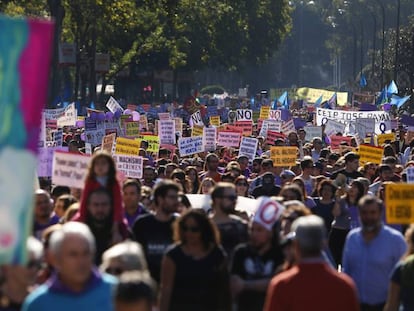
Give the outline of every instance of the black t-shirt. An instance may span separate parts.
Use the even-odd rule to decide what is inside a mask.
[[[278,266],[282,264],[284,259],[283,254],[280,248],[273,248],[262,255],[258,254],[254,248],[247,244],[241,244],[234,250],[233,259],[231,267],[231,274],[236,275],[247,281],[265,279],[269,279],[273,277]],[[245,290],[239,295],[237,303],[238,305],[238,311],[256,311],[263,310],[266,292],[250,291]]]
[[[135,240],[141,244],[144,250],[151,275],[158,283],[160,280],[161,263],[163,255],[168,246],[173,243],[173,238],[172,225],[176,218],[174,215],[168,222],[162,222],[156,219],[152,213],[148,215],[143,215],[137,219],[133,226],[133,232]]]
[[[276,185],[271,186],[273,187],[267,188],[266,189],[263,185],[257,187],[253,190],[252,195],[255,198],[257,198],[261,196],[270,196],[268,197],[274,196],[278,196],[281,190],[281,187]]]
[[[229,299],[229,284],[225,252],[219,247],[214,247],[204,258],[196,259],[184,253],[182,249],[181,245],[173,245],[166,250],[166,256],[170,257],[175,265],[175,274],[170,303],[169,311],[190,311],[197,310],[201,311],[220,310],[224,310],[226,303],[226,298]]]
[[[334,180],[337,178],[338,174],[342,174],[346,176],[346,182],[348,185],[352,182],[351,181],[359,177],[364,177],[362,176],[364,175],[357,171],[349,172],[348,172],[344,169],[343,169],[336,171],[332,174],[330,178],[333,180]]]
[[[235,248],[238,244],[247,242],[248,238],[248,228],[247,223],[237,216],[231,215],[231,220],[225,223],[217,224],[217,226],[220,232],[221,243],[229,258],[231,258],[233,252]]]
[[[311,210],[313,214],[320,216],[324,220],[327,231],[328,232],[330,232],[332,222],[334,218],[334,217],[332,213],[333,207],[334,209],[335,202],[333,201],[327,204],[321,203],[320,198],[313,198],[316,205]]]

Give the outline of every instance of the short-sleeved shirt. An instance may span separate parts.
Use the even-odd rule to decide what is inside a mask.
[[[232,215],[231,221],[224,223],[216,224],[220,232],[221,240],[222,245],[230,259],[235,248],[238,244],[247,242],[248,238],[248,228],[247,223],[238,217]]]
[[[400,286],[400,299],[402,303],[403,307],[402,311],[414,311],[414,295],[413,297],[414,289],[414,256],[412,255],[404,260],[399,262],[396,266],[392,274],[391,279],[392,281]],[[407,275],[403,276],[403,273],[407,273]]]

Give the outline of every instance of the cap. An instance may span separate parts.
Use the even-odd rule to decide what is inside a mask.
[[[257,223],[263,226],[266,230],[271,231],[273,226],[280,217],[285,208],[279,203],[265,196],[261,196],[256,202],[256,211],[253,218],[253,222]]]
[[[296,177],[296,175],[293,171],[289,170],[284,170],[281,174],[281,176],[288,177]]]

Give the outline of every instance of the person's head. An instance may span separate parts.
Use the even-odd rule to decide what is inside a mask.
[[[172,173],[177,169],[179,169],[179,166],[177,164],[173,163],[168,163],[167,165],[166,163],[166,168],[165,172],[166,178],[168,178],[172,179]],[[182,171],[181,169],[180,171]]]
[[[285,209],[282,214],[281,219],[281,233],[282,237],[286,236],[291,230],[291,226],[294,221],[298,218],[306,215],[310,215],[312,213],[309,208],[306,207],[303,202],[296,200],[289,200],[291,201],[287,201],[283,202],[283,207],[284,205]]]
[[[286,183],[290,183],[296,176],[296,174],[291,170],[284,170],[281,174],[280,176],[282,180],[282,186],[286,184]]]
[[[288,139],[291,144],[297,143],[298,139],[298,136],[296,132],[290,132],[288,135]]]
[[[345,162],[345,169],[348,171],[357,171],[357,170],[359,166],[359,162],[360,156],[357,154],[353,152],[348,152],[345,156],[344,158]]]
[[[73,290],[79,291],[83,289],[89,280],[92,272],[94,253],[95,255],[95,240],[93,235],[87,225],[79,222],[69,222],[65,224],[58,230],[52,233],[49,242],[49,249],[50,251],[52,264],[59,277],[61,282]]]
[[[105,188],[99,188],[92,191],[86,199],[87,213],[88,217],[87,219],[97,225],[103,225],[108,223],[112,221],[112,200],[110,192]]]
[[[218,245],[220,241],[218,230],[216,226],[209,217],[208,217],[203,209],[190,209],[183,214],[180,218],[178,218],[174,224],[173,230],[174,232],[174,241],[177,243],[181,243],[185,246],[187,243],[194,244],[199,243],[205,250],[214,245]]]
[[[100,270],[107,273],[111,274],[115,276],[120,276],[123,272],[128,271],[147,271],[148,267],[144,252],[141,245],[136,242],[130,241],[124,241],[113,246],[105,251],[102,256],[102,263],[100,266]]]
[[[201,194],[209,194],[211,190],[215,185],[216,184],[214,180],[210,177],[206,177],[201,181],[198,193]]]
[[[180,169],[181,168],[177,168],[173,170],[170,175],[170,179],[183,186],[184,186],[186,178],[186,174],[185,174],[184,170]],[[184,188],[183,190],[185,190]]]
[[[178,208],[179,202],[179,196],[180,186],[176,183],[172,181],[168,180],[163,180],[158,183],[155,187],[153,193],[154,202],[157,207],[159,211],[165,214],[172,214],[176,212]]]
[[[304,202],[304,195],[301,189],[298,185],[294,184],[291,184],[283,186],[279,195],[282,197],[283,197],[284,201],[297,200],[303,202]]]
[[[237,196],[236,189],[235,185],[231,183],[219,182],[214,187],[211,192],[212,205],[214,210],[219,210],[225,214],[230,214],[234,213],[237,200]]]
[[[385,164],[381,164],[378,168],[379,178],[380,176],[381,181],[392,181],[392,179],[394,175],[393,169],[389,165]]]
[[[185,170],[185,172],[188,177],[191,181],[193,183],[197,183],[199,186],[199,180],[197,168],[194,166],[187,166]]]
[[[238,176],[234,182],[234,183],[236,187],[236,191],[238,196],[246,196],[248,195],[248,191],[249,185],[248,181],[246,177],[242,175]]]
[[[365,193],[365,189],[364,186],[362,182],[356,179],[351,181],[349,188],[347,192],[347,197],[348,201],[353,201],[350,203],[352,203],[356,204],[359,200],[364,194]]]
[[[300,163],[301,168],[303,173],[306,173],[311,174],[313,169],[313,159],[310,157],[306,156]]]
[[[333,183],[332,181],[328,179],[323,179],[318,185],[317,192],[320,197],[326,199],[333,199],[337,190],[337,188]]]
[[[80,207],[80,203],[78,201],[70,206],[69,207],[64,214],[60,221],[62,224],[72,220],[72,219],[79,211]]]
[[[77,199],[73,196],[69,194],[65,194],[60,196],[56,199],[54,210],[56,215],[60,218],[62,218],[64,215],[67,209],[73,204],[77,202]]]
[[[209,153],[206,157],[206,170],[209,171],[216,171],[219,165],[219,158],[216,154],[212,153]]]
[[[273,168],[273,160],[269,159],[263,159],[262,163],[261,164],[261,170],[264,172],[272,172]]]
[[[297,130],[297,132],[299,139],[303,142],[305,141],[306,133],[306,131],[302,128],[301,128]]]
[[[57,185],[53,187],[50,194],[54,202],[56,202],[56,199],[62,195],[67,194],[71,194],[71,190],[70,187]]]
[[[181,193],[179,193],[179,200],[178,213],[181,214],[182,214],[186,211],[192,208],[191,202],[190,201],[186,195],[187,194]]]
[[[156,283],[153,281],[148,273],[144,271],[130,271],[124,273],[120,276],[119,281],[115,288],[115,311],[149,311],[153,310],[153,306],[156,302]]]
[[[391,156],[395,157],[395,152],[394,147],[390,144],[386,144],[385,146],[384,144],[383,156],[386,157]]]
[[[125,208],[137,208],[139,203],[141,199],[141,184],[138,180],[134,179],[128,179],[123,183],[122,192],[123,196],[122,197]]]
[[[243,171],[248,167],[249,161],[248,157],[244,155],[240,155],[237,159],[238,164],[239,163],[241,171]]]
[[[292,184],[298,185],[301,190],[305,198],[307,195],[305,187],[305,184],[302,178],[298,177],[296,177],[292,180]]]
[[[274,186],[274,174],[271,172],[266,172],[266,173],[262,175],[262,183],[263,187],[267,187],[269,188]]]
[[[142,186],[141,189],[141,202],[147,209],[151,209],[150,208],[152,201],[151,197],[152,193],[152,189],[150,187],[146,186]]]
[[[259,158],[255,158],[252,163],[252,173],[256,173],[256,174],[260,173],[261,169],[261,164],[263,160],[263,158],[257,157]]]
[[[373,232],[377,231],[381,227],[382,221],[383,204],[380,199],[373,195],[365,195],[358,201],[359,215],[361,223],[362,230],[365,232]]]
[[[312,144],[315,150],[319,150],[319,151],[321,150],[323,145],[322,143],[322,139],[319,137],[314,137],[312,141]]]
[[[36,189],[34,196],[35,196],[35,200],[34,213],[35,220],[44,220],[49,219],[53,210],[53,206],[51,197],[50,197],[49,193],[44,190],[40,189],[38,189],[37,191]]]
[[[146,184],[150,184],[156,179],[157,175],[155,168],[154,168],[151,166],[145,166],[143,170],[143,179]]]
[[[296,252],[300,259],[315,257],[321,256],[321,252],[324,247],[326,240],[326,229],[324,221],[321,217],[314,215],[307,215],[299,218],[293,222],[292,227],[292,233],[294,233],[294,243]]]
[[[108,182],[111,183],[116,180],[116,168],[114,160],[111,155],[103,151],[98,151],[100,152],[95,153],[92,158],[90,162],[88,174],[86,179],[95,179],[98,177],[108,177]]]
[[[159,158],[167,159],[169,156],[170,152],[169,150],[164,148],[160,148],[159,151]]]
[[[383,159],[383,164],[385,164],[391,167],[393,171],[393,173],[395,169],[397,164],[398,164],[397,158],[393,156],[388,156]]]

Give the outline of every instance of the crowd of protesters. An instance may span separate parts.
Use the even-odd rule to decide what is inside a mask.
[[[275,144],[281,146],[298,146],[303,151],[295,166],[287,167],[274,166],[265,141],[260,138],[256,157],[253,161],[230,147],[182,158],[163,148],[156,154],[147,153],[145,141],[139,153],[146,159],[142,179],[127,179],[120,184],[113,158],[98,148],[94,151],[82,192],[65,186],[49,184],[47,180],[40,180],[41,189],[34,191],[33,234],[27,242],[29,261],[27,266],[4,265],[1,269],[0,310],[136,310],[184,311],[189,310],[266,310],[400,310],[414,310],[414,226],[388,225],[385,217],[384,190],[387,184],[406,181],[406,168],[414,165],[410,157],[413,146],[411,142],[393,141],[385,146],[386,153],[382,164],[361,163],[357,152],[332,150],[323,137],[315,137],[310,142],[304,141],[304,128],[299,128],[284,140],[278,139]],[[210,200],[209,208],[195,208],[188,198],[189,194],[208,195]],[[81,144],[76,134],[67,139],[72,151],[78,152]],[[255,207],[251,215],[247,208],[236,204],[243,196]],[[400,139],[407,135],[403,127],[397,129]]]

